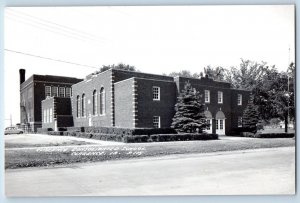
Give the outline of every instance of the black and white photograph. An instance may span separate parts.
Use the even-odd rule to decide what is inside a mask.
[[[159,196],[248,195],[296,195],[296,138],[295,91],[296,87],[295,38],[295,5],[286,5],[214,5],[130,6],[5,7],[4,15],[4,139],[5,167],[5,196],[10,197],[104,196]]]

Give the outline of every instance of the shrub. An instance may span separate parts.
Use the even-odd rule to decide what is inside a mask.
[[[256,134],[254,134],[253,137],[256,138],[292,138],[294,137],[294,133],[261,133],[263,134],[258,133]]]
[[[46,134],[51,135],[65,135],[63,133],[65,132],[62,131],[50,131]]]

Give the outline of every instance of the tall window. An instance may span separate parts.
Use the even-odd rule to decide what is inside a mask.
[[[210,91],[209,90],[205,90],[205,103],[210,103]]]
[[[85,117],[86,112],[85,105],[86,107],[85,102],[85,94],[82,94],[81,108],[81,116],[84,117]]]
[[[63,87],[59,87],[59,97],[65,97],[65,88]]]
[[[45,97],[50,97],[51,95],[51,86],[45,86]]]
[[[242,95],[240,94],[238,94],[238,105],[242,105]]]
[[[211,130],[211,122],[210,121],[212,120],[208,119],[206,121],[208,125],[206,129],[207,130]]]
[[[80,97],[78,94],[76,101],[76,107],[77,117],[80,117]]]
[[[221,119],[220,122],[220,130],[223,130],[224,124],[223,125],[224,120]]]
[[[100,115],[104,115],[105,113],[105,91],[103,87],[100,89]]]
[[[242,127],[243,125],[243,121],[242,117],[238,117],[238,127]]]
[[[49,110],[49,122],[51,123],[53,120],[53,111],[51,107]]]
[[[70,87],[66,87],[66,97],[69,97],[67,98],[71,97],[71,88]]]
[[[156,128],[160,128],[160,116],[153,116],[153,127]]]
[[[46,123],[46,115],[47,117],[46,113],[46,109],[44,109],[43,116],[43,122]]]
[[[220,121],[218,120],[216,120],[216,130],[218,130],[219,126],[218,122]]]
[[[93,92],[93,115],[96,115],[97,113],[97,92],[95,89]]]
[[[223,103],[223,92],[219,91],[218,92],[218,103],[221,104]]]
[[[58,87],[53,86],[52,89],[52,95],[53,97],[57,97],[58,95]]]
[[[152,88],[153,94],[153,100],[160,100],[160,87],[153,86],[153,90]]]

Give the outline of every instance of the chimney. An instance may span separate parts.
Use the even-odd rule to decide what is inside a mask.
[[[19,69],[20,83],[21,85],[25,80],[25,69]]]

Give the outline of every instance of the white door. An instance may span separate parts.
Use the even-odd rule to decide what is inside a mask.
[[[216,134],[221,135],[225,135],[225,119],[216,119]]]
[[[209,125],[209,127],[207,127],[204,131],[209,134],[212,134],[212,119],[208,119],[206,120]]]

